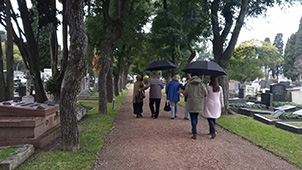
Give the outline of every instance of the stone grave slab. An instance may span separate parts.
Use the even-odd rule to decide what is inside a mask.
[[[274,112],[276,110],[282,110],[286,112],[295,111],[296,110],[296,106],[290,105],[284,105],[282,106],[281,106],[274,108]]]
[[[300,115],[302,116],[302,109],[294,112],[293,113],[293,114]]]
[[[275,110],[273,114],[271,114],[272,117],[277,118],[284,113],[284,110]]]
[[[291,101],[298,104],[302,104],[302,96],[301,98],[302,94],[302,91],[292,91],[291,94]]]

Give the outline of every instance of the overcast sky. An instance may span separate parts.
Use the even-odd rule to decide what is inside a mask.
[[[272,44],[274,40],[277,33],[281,33],[283,34],[283,38],[284,46],[285,46],[287,41],[291,34],[292,34],[298,31],[299,23],[302,16],[302,5],[299,4],[287,9],[283,9],[283,10],[278,7],[268,9],[266,17],[260,16],[257,18],[246,20],[246,24],[242,29],[240,33],[239,38],[237,42],[237,45],[242,42],[246,40],[255,39],[263,40],[267,37],[270,38]]]

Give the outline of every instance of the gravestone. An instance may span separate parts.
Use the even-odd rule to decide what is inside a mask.
[[[244,88],[240,88],[239,91],[239,98],[244,98],[245,96],[244,91],[245,93],[245,89]]]
[[[286,91],[286,86],[283,84],[277,83],[279,84],[272,84],[270,87],[270,91],[273,95],[273,101],[285,101]]]
[[[250,85],[246,85],[245,88],[245,97],[247,95],[254,96],[256,93],[256,88],[254,86]]]
[[[23,102],[32,103],[34,102],[34,97],[30,95],[31,91],[31,76],[29,72],[28,70],[26,78],[27,79],[26,86],[26,96],[23,96],[22,99]]]
[[[281,81],[280,84],[284,84],[286,87],[287,88],[291,87],[290,86],[290,82],[288,81]]]
[[[259,83],[261,89],[266,88],[267,81],[265,80],[261,80]]]
[[[267,106],[267,107],[271,107],[272,105],[272,94],[270,93],[262,93],[261,96],[261,102]]]
[[[271,84],[273,84],[273,81],[271,80],[267,80],[266,84],[266,88],[270,88]]]
[[[284,110],[282,111],[288,112],[295,111],[296,110],[296,106],[292,105],[282,105],[284,106],[280,106],[273,109],[276,110]]]
[[[302,109],[294,112],[293,113],[293,114],[300,115],[302,116]]]
[[[302,91],[292,91],[291,94],[291,101],[298,104],[302,104]]]
[[[271,114],[272,117],[277,118],[284,113],[284,110],[275,110],[277,111],[273,111],[275,112]]]

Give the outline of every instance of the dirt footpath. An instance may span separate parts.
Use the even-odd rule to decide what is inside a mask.
[[[169,112],[164,112],[163,109],[165,99],[162,99],[161,108],[158,119],[152,119],[148,104],[149,104],[148,93],[144,101],[144,110],[142,118],[136,118],[132,109],[132,102],[133,86],[130,86],[128,92],[117,116],[114,122],[114,127],[107,137],[105,147],[99,152],[97,160],[92,169],[99,170],[194,170],[217,170],[215,169],[227,170],[294,170],[299,168],[274,155],[235,135],[217,126],[218,134],[215,139],[210,139],[207,134],[209,130],[206,119],[199,116],[197,140],[192,139],[190,120],[184,120],[184,107],[178,106],[178,117],[172,120]]]

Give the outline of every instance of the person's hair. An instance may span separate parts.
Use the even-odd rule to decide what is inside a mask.
[[[172,78],[172,80],[179,81],[180,80],[180,76],[178,75],[174,75]]]
[[[210,81],[209,86],[210,84],[213,88],[213,92],[219,92],[220,91],[220,87],[218,83],[217,77],[212,76],[210,77]]]

